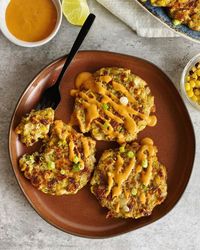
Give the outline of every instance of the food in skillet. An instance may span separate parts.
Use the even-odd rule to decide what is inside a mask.
[[[46,138],[47,134],[49,133],[50,127],[54,120],[54,110],[51,108],[47,108],[45,109],[36,111],[32,110],[27,116],[23,117],[20,123],[15,130],[15,131],[20,137],[21,142],[25,144],[27,146],[31,146],[40,139],[42,139]]]
[[[190,26],[188,27],[194,30],[199,31],[200,31],[200,0],[150,0],[151,4],[155,6],[166,7],[168,8],[169,15],[175,20],[173,21],[175,25],[184,24]]]
[[[139,132],[143,130],[147,126],[155,126],[157,121],[156,116],[152,114],[155,112],[154,98],[146,82],[139,77],[133,74],[129,69],[112,67],[108,68],[103,68],[92,74],[85,72],[81,73],[77,76],[75,84],[76,89],[71,90],[71,95],[75,97],[75,106],[71,121],[71,125],[78,125],[82,133],[91,132],[92,136],[97,140],[116,141],[120,143],[126,142],[134,140]]]
[[[44,143],[40,151],[32,154],[33,155],[26,154],[21,157],[19,161],[19,166],[25,177],[30,180],[33,186],[45,193],[53,195],[73,194],[77,193],[80,189],[86,185],[90,178],[94,168],[95,158],[94,156],[95,152],[95,141],[88,137],[84,137],[82,134],[78,133],[70,126],[59,120],[55,120],[51,128],[50,137]]]
[[[155,207],[163,202],[167,195],[167,185],[166,181],[167,177],[166,168],[158,160],[157,155],[157,149],[153,142],[150,138],[144,138],[140,143],[134,142],[130,144],[123,144],[120,148],[113,150],[112,149],[104,151],[94,172],[91,182],[91,192],[96,196],[102,207],[105,207],[109,209],[107,216],[107,218],[113,217],[132,218],[136,219],[141,217],[150,215]]]

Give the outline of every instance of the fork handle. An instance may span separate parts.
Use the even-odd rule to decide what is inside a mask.
[[[93,14],[89,14],[89,15],[83,25],[72,47],[69,53],[62,69],[54,86],[57,85],[58,88],[65,72],[76,54],[85,38],[93,23],[96,16]]]

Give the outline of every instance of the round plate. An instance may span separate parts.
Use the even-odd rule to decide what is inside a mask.
[[[21,97],[14,112],[10,127],[9,138],[9,149],[11,161],[15,175],[21,188],[29,202],[41,217],[56,227],[66,232],[84,237],[101,238],[117,235],[130,231],[151,223],[159,219],[171,210],[180,198],[187,185],[192,170],[195,151],[195,140],[193,128],[187,111],[179,94],[170,79],[157,67],[151,63],[142,59],[126,55],[107,52],[89,51],[79,52],[71,64],[61,83],[61,92],[62,100],[56,112],[56,118],[61,119],[65,122],[68,122],[73,109],[73,99],[69,93],[74,86],[74,80],[77,74],[83,71],[93,72],[102,67],[113,66],[129,68],[134,73],[146,80],[150,87],[155,98],[158,122],[157,126],[153,128],[149,127],[139,134],[139,138],[146,136],[152,137],[158,148],[158,155],[161,162],[167,167],[168,177],[168,194],[167,198],[163,204],[155,208],[151,216],[135,220],[131,219],[105,219],[107,210],[99,206],[97,199],[90,193],[89,184],[75,195],[62,196],[58,197],[44,194],[33,187],[30,183],[21,173],[18,168],[18,160],[20,156],[26,152],[31,152],[36,149],[38,145],[29,149],[20,143],[14,130],[24,115],[31,110],[38,101],[44,89],[54,83],[63,65],[65,58],[58,59],[40,72],[29,85]],[[98,158],[103,149],[116,146],[112,143],[97,143]]]

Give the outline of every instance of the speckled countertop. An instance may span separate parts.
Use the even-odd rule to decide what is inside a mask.
[[[169,250],[195,250],[200,249],[200,113],[187,104],[195,128],[197,147],[196,158],[192,175],[188,186],[182,198],[178,204],[168,215],[156,222],[139,230],[118,237],[102,240],[93,240],[76,237],[64,233],[51,226],[39,217],[29,204],[23,195],[17,184],[10,165],[7,149],[7,136],[9,124],[14,107],[21,93],[29,82],[38,72],[43,67],[58,57],[68,52],[76,36],[79,29],[70,25],[63,19],[62,27],[55,39],[48,44],[42,47],[31,49],[18,47],[12,44],[0,34],[0,250],[19,249],[85,249],[89,250],[112,249]],[[131,30],[94,1],[90,0],[89,2],[91,9],[97,16],[95,23],[82,48],[89,50],[106,50],[124,53],[144,58],[151,61],[163,69],[178,87],[179,80],[182,70],[189,59],[193,56],[200,52],[200,44],[196,44],[182,38],[164,39],[148,39],[137,37]]]

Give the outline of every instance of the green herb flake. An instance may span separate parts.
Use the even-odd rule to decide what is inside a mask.
[[[152,165],[155,167],[157,166],[157,161],[153,161]]]
[[[76,172],[80,171],[80,164],[78,163],[76,164],[74,164],[72,170],[74,172]]]
[[[128,157],[129,158],[133,158],[135,155],[133,151],[128,151],[127,155]]]
[[[105,122],[103,126],[104,129],[107,129],[109,125],[108,122]]]
[[[147,186],[143,184],[143,190],[146,191],[147,191],[148,187]]]
[[[102,106],[103,110],[108,110],[109,108],[108,104],[107,103],[103,103]]]
[[[79,158],[76,154],[73,160],[73,161],[76,165],[79,161]]]
[[[30,163],[34,163],[35,159],[34,161],[34,156],[32,155],[27,155],[26,158]]]
[[[63,169],[59,172],[63,175],[67,174],[65,173],[67,172]]]
[[[137,193],[137,189],[135,188],[133,188],[131,192],[131,193],[134,197]]]
[[[119,149],[120,153],[124,153],[125,151],[125,147],[123,146],[122,145]]]
[[[181,24],[181,21],[176,19],[174,19],[173,22],[174,25],[176,26]]]
[[[31,156],[29,155],[25,155],[26,159],[29,160],[31,159]]]
[[[118,132],[123,133],[124,132],[124,128],[122,126],[118,126],[117,131],[120,131]]]
[[[51,161],[50,160],[47,164],[49,170],[51,170],[55,169],[55,163]]]
[[[148,163],[147,159],[144,159],[142,162],[142,166],[143,168],[147,168],[148,167]]]

